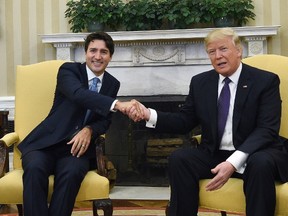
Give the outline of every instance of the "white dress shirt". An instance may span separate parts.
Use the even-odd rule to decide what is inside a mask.
[[[104,74],[103,72],[100,76],[96,76],[90,69],[86,64],[87,78],[88,76],[88,82],[89,84],[91,80],[92,81],[93,78],[96,77],[101,81],[97,83],[97,89],[99,93],[102,86],[102,83]],[[116,103],[119,100],[114,100],[110,108],[110,111],[115,112],[114,108]]]
[[[87,65],[86,64],[86,68],[88,80],[89,85],[90,87],[90,82],[92,82],[92,79],[96,77],[100,80],[100,82],[98,81],[97,85],[97,89],[99,93],[102,85],[103,75],[105,74],[103,73],[99,76],[97,76],[91,71]]]

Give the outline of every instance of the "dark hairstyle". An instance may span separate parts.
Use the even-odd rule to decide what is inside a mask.
[[[84,49],[85,47],[85,53],[87,52],[88,48],[89,45],[91,41],[96,40],[103,40],[105,43],[107,48],[109,49],[111,57],[114,53],[114,42],[110,35],[104,32],[95,32],[88,35],[85,40],[85,44]]]

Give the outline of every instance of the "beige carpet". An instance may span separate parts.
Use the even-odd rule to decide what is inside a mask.
[[[113,216],[165,216],[165,210],[168,201],[166,200],[161,201],[161,200],[154,201],[148,200],[113,200]],[[79,207],[78,205],[79,211],[76,207],[74,210],[72,216],[93,216],[93,214],[91,208],[91,203],[79,203]],[[200,216],[221,216],[221,212],[213,212],[205,209],[201,209],[199,214],[197,215]],[[100,211],[97,213],[101,216],[103,216],[103,211]],[[234,214],[226,214],[229,216],[238,216],[240,215]]]
[[[124,208],[114,208],[113,215],[114,216],[165,216],[165,211],[164,209],[154,208],[137,208],[133,207],[129,208],[130,207],[126,208],[122,207]],[[88,210],[74,211],[72,215],[73,216],[93,216],[92,210],[86,209]],[[220,212],[212,212],[203,210],[197,215],[202,216],[219,216],[221,215]],[[103,212],[99,211],[99,215],[103,216]],[[238,215],[232,214],[228,214],[227,215],[232,216],[236,216]]]
[[[160,208],[136,207],[114,207],[113,216],[165,216],[165,212],[164,208]],[[93,216],[92,210],[89,208],[85,208],[83,209],[75,209],[72,214],[72,216]],[[204,210],[203,210],[197,215],[202,216],[220,216],[220,212],[212,212]],[[0,216],[18,216],[18,214],[14,212],[1,213],[0,211]],[[98,215],[103,216],[103,212],[99,210]],[[233,214],[228,214],[228,216],[237,216],[239,215]]]

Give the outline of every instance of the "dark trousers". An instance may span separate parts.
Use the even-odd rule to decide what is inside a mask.
[[[196,148],[184,148],[176,151],[169,157],[169,174],[171,190],[169,216],[197,216],[199,200],[199,179],[213,178],[215,176],[211,173],[211,169],[228,158],[232,152],[226,151],[220,151],[213,156],[204,150]],[[251,155],[247,161],[247,166],[243,175],[235,173],[233,177],[242,178],[244,182],[244,191],[246,199],[246,212],[247,216],[274,216],[276,202],[275,181],[277,179],[275,163],[269,155],[265,152],[260,151]]]
[[[82,157],[78,158],[71,155],[70,151],[71,145],[68,146],[64,141],[48,148],[29,152],[22,159],[22,163],[24,171],[23,180],[24,190],[23,194],[24,214],[26,216],[70,216],[73,210],[75,199],[78,193],[81,183],[89,169],[89,159]],[[53,193],[51,198],[51,202],[47,205],[48,187],[48,178],[52,173],[54,176],[54,184]]]

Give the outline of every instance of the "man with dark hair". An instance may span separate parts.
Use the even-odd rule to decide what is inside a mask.
[[[88,35],[85,41],[85,53],[86,63],[69,62],[65,63],[59,68],[53,105],[47,117],[20,143],[18,147],[22,154],[22,164],[24,171],[23,179],[24,189],[23,200],[24,198],[24,215],[29,216],[70,216],[74,206],[75,200],[82,181],[89,170],[91,161],[95,161],[95,150],[94,141],[97,137],[106,132],[111,122],[111,116],[114,110],[125,110],[125,107],[129,106],[134,102],[122,102],[115,100],[120,86],[120,82],[105,70],[112,57],[114,50],[114,43],[111,37],[105,33],[101,32]],[[47,204],[48,188],[48,176],[54,173],[54,191],[49,205]]]

